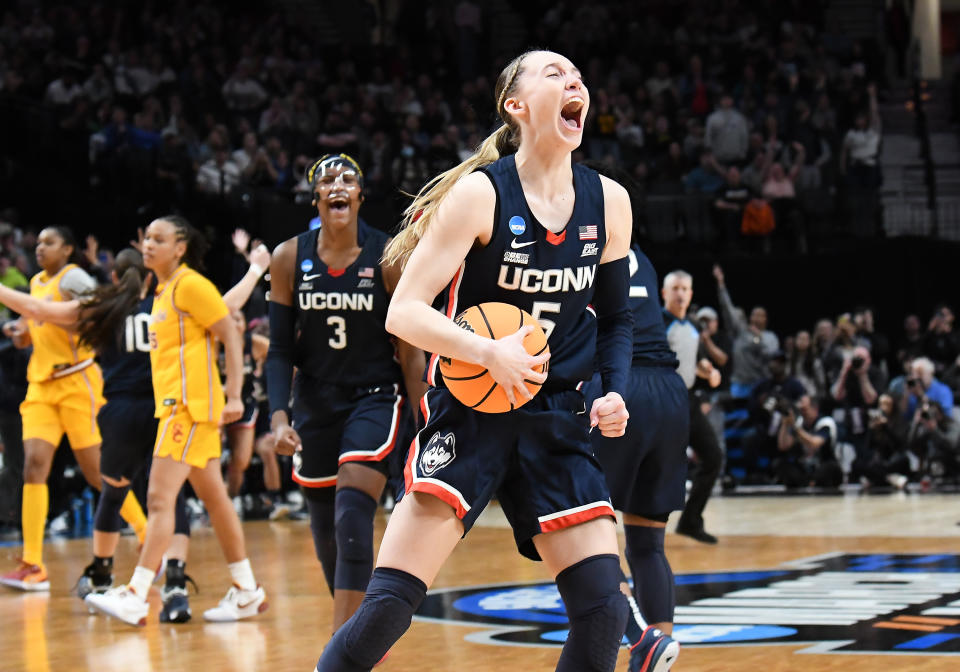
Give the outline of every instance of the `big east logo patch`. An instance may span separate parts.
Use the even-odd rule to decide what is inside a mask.
[[[905,555],[871,554],[835,554],[788,563],[773,570],[678,574],[674,638],[685,646],[783,644],[807,644],[798,653],[843,653],[960,655],[960,556],[951,554]],[[466,636],[469,641],[501,645],[562,645],[567,633],[567,621],[562,602],[553,582],[474,587],[434,590],[427,596],[416,616],[422,620],[453,621],[487,627]]]

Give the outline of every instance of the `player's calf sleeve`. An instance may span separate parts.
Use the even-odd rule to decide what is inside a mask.
[[[49,492],[47,484],[25,483],[23,487],[22,502],[23,562],[30,564],[40,565],[42,561],[44,530],[49,508]]]
[[[604,554],[589,557],[563,570],[556,578],[556,583],[566,609],[570,626],[569,633],[556,668],[557,672],[612,672],[615,667],[618,653],[628,616],[627,600],[620,590],[621,573],[618,555]]]
[[[404,571],[382,567],[374,570],[363,601],[356,612],[334,635],[324,650],[316,668],[317,672],[367,672],[381,659],[408,628],[413,615],[425,596],[427,587],[420,579]]]
[[[318,489],[312,488],[302,488],[310,516],[310,526],[316,554],[321,564],[326,582],[332,596],[335,583],[335,572],[337,561],[337,545],[335,533],[335,517],[334,502],[329,488]]]
[[[190,535],[190,521],[185,492],[182,487],[176,499],[175,508],[175,521],[174,534]]]
[[[675,583],[674,576],[664,551],[665,528],[631,525],[624,525],[626,543],[625,554],[633,576],[634,583],[633,592],[643,618],[649,623],[673,622],[675,599]]]
[[[378,503],[366,493],[360,490],[348,487],[337,490],[335,497],[335,531],[337,552],[334,588],[340,590],[365,591],[373,569],[373,520]]]
[[[129,485],[120,487],[114,486],[102,479],[100,497],[94,516],[94,529],[100,532],[114,533],[122,530],[123,524],[120,512],[128,493],[130,489]]]

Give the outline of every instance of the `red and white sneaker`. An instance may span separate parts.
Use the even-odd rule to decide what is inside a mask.
[[[134,626],[145,626],[149,609],[148,603],[135,594],[126,584],[111,589],[101,594],[93,593],[86,596],[84,601],[89,606],[108,615]]]
[[[255,590],[243,590],[235,585],[230,588],[225,596],[216,607],[204,611],[204,619],[213,622],[231,622],[251,617],[263,612],[268,608],[265,591],[259,584]]]
[[[28,563],[21,561],[19,566],[16,570],[0,575],[0,584],[13,588],[25,591],[50,591],[50,585],[46,569],[41,565],[28,564]]]

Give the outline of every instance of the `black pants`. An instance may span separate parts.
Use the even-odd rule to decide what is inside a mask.
[[[778,463],[776,470],[779,480],[789,488],[800,488],[813,485],[817,487],[832,488],[838,487],[843,482],[843,474],[840,465],[835,461],[830,461],[818,464],[814,469],[810,470],[795,462],[784,459]]]
[[[690,395],[690,432],[689,443],[697,458],[697,464],[692,476],[692,488],[677,526],[695,530],[704,528],[702,514],[721,469],[723,456],[715,433],[707,418],[702,412],[700,398]]]

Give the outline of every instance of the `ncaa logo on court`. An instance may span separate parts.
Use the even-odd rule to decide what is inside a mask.
[[[733,645],[804,645],[796,653],[841,654],[898,654],[960,656],[960,554],[836,554],[791,562],[773,570],[678,574],[674,637],[684,646]],[[561,645],[567,636],[567,617],[554,583],[512,584],[431,590],[416,615],[419,620],[478,625],[478,630],[465,636],[468,641],[499,645]]]
[[[452,462],[455,458],[455,437],[452,432],[442,436],[437,431],[429,440],[426,447],[420,457],[420,470],[423,475],[430,476]]]
[[[525,232],[526,227],[525,222],[523,218],[519,216],[512,216],[509,221],[508,224],[510,231],[515,235],[520,235]]]

